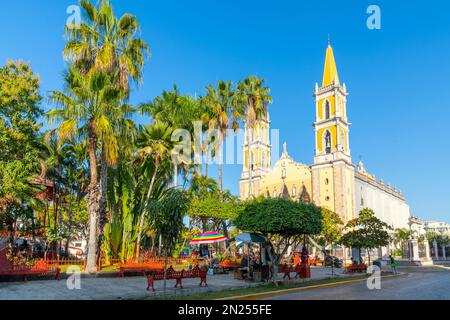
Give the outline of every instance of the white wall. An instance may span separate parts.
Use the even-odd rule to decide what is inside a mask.
[[[355,181],[355,217],[357,217],[360,210],[365,208],[369,208],[373,210],[378,218],[392,226],[394,228],[409,228],[408,224],[408,220],[410,216],[410,209],[406,202],[401,199],[382,190],[366,182],[356,178]],[[364,200],[364,205],[361,204],[361,200],[362,196]]]

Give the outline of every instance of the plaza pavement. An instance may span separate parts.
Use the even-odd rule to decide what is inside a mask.
[[[450,280],[450,270],[440,267],[411,267],[409,268],[399,268],[400,271],[407,272],[405,276],[390,278],[382,278],[381,283],[381,288],[378,290],[369,290],[365,281],[350,284],[340,285],[324,288],[317,288],[298,292],[277,294],[262,300],[450,300],[450,292],[449,288]]]
[[[48,280],[30,281],[26,283],[20,282],[4,282],[0,283],[0,300],[125,300],[142,299],[152,297],[157,297],[163,295],[163,281],[159,281],[155,282],[156,293],[146,291],[147,283],[146,278],[141,276],[137,277],[127,277],[123,278],[111,277],[82,277],[80,280],[81,288],[78,290],[69,290],[67,284],[67,280],[56,281],[52,280]],[[259,284],[234,279],[233,273],[226,275],[220,275],[208,276],[208,288],[202,288],[198,287],[199,279],[189,279],[183,280],[184,289],[177,289],[173,288],[175,281],[171,280],[167,282],[167,295],[187,295],[208,292],[213,292],[246,288],[261,285]],[[297,279],[292,281],[300,282],[332,278],[331,269],[318,268],[312,267],[312,278],[308,280]],[[350,277],[353,275],[344,275],[342,269],[337,271],[341,277]],[[284,275],[280,274],[277,279],[281,279]]]

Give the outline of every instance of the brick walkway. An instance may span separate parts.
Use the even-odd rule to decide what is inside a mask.
[[[82,277],[81,281],[81,289],[77,290],[69,290],[67,284],[67,280],[57,281],[52,280],[38,281],[31,281],[27,283],[18,282],[8,283],[0,283],[0,300],[77,300],[116,300],[123,299],[130,300],[163,295],[163,281],[157,281],[155,287],[157,291],[155,293],[146,291],[147,283],[145,277],[107,278]],[[185,289],[174,289],[174,281],[167,281],[168,295],[186,295],[205,292],[211,292],[246,288],[255,286],[258,284],[235,280],[232,274],[227,275],[217,275],[208,277],[209,288],[198,288],[199,280],[195,279],[182,281]],[[329,269],[317,268],[312,268],[312,280],[317,280],[331,277]],[[291,280],[303,282],[303,280]],[[283,275],[279,275],[280,280]],[[343,277],[348,275],[340,275]]]

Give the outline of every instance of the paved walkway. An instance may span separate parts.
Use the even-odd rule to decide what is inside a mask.
[[[320,288],[299,292],[283,294],[262,300],[450,300],[450,292],[448,288],[450,281],[450,272],[439,268],[419,267],[414,268],[400,268],[400,270],[408,272],[407,276],[396,278],[390,278],[382,279],[380,290],[369,290],[366,282],[362,282],[354,284],[348,284],[325,288]]]
[[[8,283],[0,283],[0,300],[118,300],[123,299],[127,300],[138,299],[161,296],[163,293],[163,281],[157,281],[155,284],[156,293],[146,291],[147,283],[146,278],[142,277],[110,278],[100,278],[84,277],[80,279],[81,288],[78,290],[72,290],[68,289],[67,280],[57,281],[52,280],[40,281],[31,281],[27,283],[18,282]],[[257,286],[257,284],[234,279],[233,274],[225,275],[217,275],[208,277],[209,288],[198,288],[199,280],[195,279],[183,280],[184,289],[174,289],[175,280],[168,281],[168,295],[188,295],[198,293],[238,289]],[[330,269],[316,268],[312,268],[312,280],[318,280],[332,277]],[[340,270],[341,276],[348,276],[342,274],[342,270]],[[301,282],[305,280],[291,280]],[[280,280],[283,275],[279,275]]]

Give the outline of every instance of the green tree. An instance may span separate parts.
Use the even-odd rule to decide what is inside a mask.
[[[35,204],[33,193],[37,191],[30,183],[31,179],[39,174],[39,143],[38,138],[40,126],[37,122],[42,113],[40,106],[41,98],[39,91],[39,78],[33,72],[30,66],[22,62],[9,61],[6,66],[0,68],[0,191],[0,224],[6,225],[11,232],[10,240],[14,242],[14,230],[16,226],[16,221],[21,218],[27,219],[32,211]]]
[[[157,231],[161,236],[161,241],[165,259],[164,266],[164,295],[166,292],[166,283],[168,259],[182,235],[184,228],[183,220],[189,205],[189,200],[183,192],[175,189],[169,189],[164,194],[160,200],[150,203],[150,211],[149,222]]]
[[[64,55],[72,64],[70,73],[78,73],[87,79],[88,87],[74,89],[72,82],[67,87],[71,93],[69,97],[56,92],[52,93],[53,99],[59,105],[65,105],[66,116],[51,114],[61,122],[60,137],[72,134],[78,126],[81,118],[88,124],[87,135],[89,140],[91,181],[90,208],[91,228],[88,259],[86,269],[91,273],[96,272],[96,261],[99,254],[98,246],[102,239],[106,217],[106,202],[108,166],[116,166],[118,155],[118,134],[116,130],[120,129],[121,119],[130,114],[130,108],[120,102],[129,97],[131,80],[139,84],[142,79],[142,73],[146,55],[149,51],[147,44],[141,39],[137,37],[139,26],[138,20],[132,14],[125,14],[118,19],[115,15],[109,0],[101,0],[96,7],[89,0],[80,0],[80,6],[84,9],[85,18],[80,27],[70,25],[65,27],[68,40],[64,50]],[[97,148],[101,148],[100,159],[96,155]],[[100,176],[95,167],[100,162]],[[98,227],[98,234],[93,230]],[[91,117],[84,117],[87,113]],[[90,93],[85,89],[91,89]]]
[[[139,128],[140,133],[137,140],[138,154],[138,161],[151,163],[153,171],[151,179],[143,202],[140,210],[139,229],[137,240],[137,253],[139,254],[143,228],[144,227],[145,217],[152,194],[157,176],[161,174],[160,169],[163,168],[165,162],[169,162],[173,145],[171,138],[172,137],[173,129],[164,123],[158,122],[153,125]]]
[[[395,246],[400,246],[400,251],[401,249],[402,256],[405,256],[405,250],[404,250],[407,243],[413,237],[414,233],[414,231],[406,229],[395,229],[393,238]]]
[[[367,251],[370,264],[370,250],[388,245],[392,239],[388,231],[393,229],[386,223],[377,218],[373,210],[366,208],[361,210],[358,218],[349,221],[345,228],[346,232],[342,237],[340,241],[345,246],[356,248],[365,248]]]
[[[202,116],[203,121],[207,124],[207,127],[211,130],[213,129],[218,131],[219,137],[215,137],[218,141],[217,150],[210,150],[214,155],[219,154],[219,159],[218,167],[219,171],[218,175],[219,177],[219,192],[223,193],[223,143],[226,138],[228,129],[232,128],[236,131],[239,127],[237,120],[232,118],[233,112],[233,103],[235,100],[235,92],[232,87],[232,82],[219,81],[216,88],[212,85],[207,86],[206,89],[207,94],[202,101],[205,110]]]
[[[255,127],[258,120],[266,118],[267,116],[268,105],[273,102],[270,93],[270,88],[265,86],[265,80],[255,76],[251,76],[238,83],[236,97],[234,103],[234,109],[233,114],[237,117],[243,117],[246,125],[246,142],[248,146],[249,183],[248,194],[248,199],[252,198],[252,186],[253,160],[254,162],[252,151],[250,147],[252,140],[251,140],[254,135]]]
[[[298,242],[306,235],[318,235],[322,230],[322,214],[321,209],[313,204],[308,204],[300,203],[285,199],[277,199],[259,198],[245,203],[243,209],[235,220],[236,227],[244,231],[255,232],[261,233],[270,239],[273,246],[273,250],[271,260],[274,262],[275,276],[278,270],[278,265],[290,246]]]
[[[324,254],[327,255],[326,247],[330,244],[332,249],[334,243],[338,243],[341,237],[344,223],[338,214],[326,208],[321,207],[322,217],[322,224],[323,228],[319,236],[319,241],[324,247]],[[334,264],[331,265],[334,266]]]

